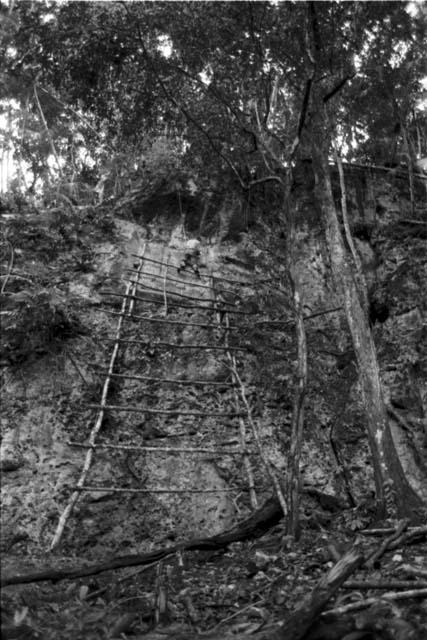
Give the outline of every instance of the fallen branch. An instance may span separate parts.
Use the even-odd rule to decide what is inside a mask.
[[[145,554],[138,554],[116,557],[106,561],[85,566],[59,569],[47,569],[26,574],[10,575],[2,574],[0,585],[5,586],[16,584],[25,584],[44,581],[58,581],[66,579],[75,579],[99,574],[104,572],[132,566],[143,566],[160,560],[174,554],[178,551],[212,551],[226,548],[231,543],[260,537],[279,522],[282,517],[282,510],[277,499],[274,495],[264,503],[259,509],[246,519],[228,531],[208,538],[199,538]]]
[[[215,632],[221,627],[228,622],[234,618],[240,615],[249,609],[259,606],[266,603],[266,598],[263,598],[257,601],[252,602],[222,620],[212,628],[208,632],[209,636]]]
[[[383,535],[392,534],[396,531],[396,527],[390,527],[386,528],[366,529],[359,532],[360,534],[365,535],[381,536]],[[424,527],[409,527],[407,532],[417,532],[421,530],[421,533],[424,529]]]
[[[418,220],[414,219],[401,219],[398,221],[398,225],[399,224],[420,225],[425,226],[427,225],[427,221]]]
[[[380,596],[368,598],[367,599],[345,605],[326,611],[321,615],[341,615],[350,611],[356,611],[370,606],[384,600],[391,601],[414,598],[422,598],[427,597],[427,588],[415,589],[407,591],[385,593]]]
[[[271,640],[298,640],[302,639],[322,612],[330,598],[334,595],[352,573],[362,565],[364,561],[364,557],[357,543],[353,548],[348,551],[317,584],[313,591],[291,615],[284,620],[280,630],[271,635]]]
[[[0,275],[0,279],[7,278],[7,279],[12,278],[21,280],[26,282],[30,284],[30,285],[34,285],[34,281],[26,277],[17,274],[11,273],[6,273],[8,274],[4,274]]]
[[[427,588],[427,581],[420,581],[416,582],[407,580],[408,581],[398,580],[383,581],[371,580],[366,580],[362,581],[348,581],[342,587],[346,589],[359,590],[376,589],[380,590],[403,589],[410,589],[414,587],[421,588]]]
[[[410,565],[403,565],[398,569],[406,574],[418,577],[427,578],[427,569],[420,568],[418,567],[414,567]]]
[[[399,539],[403,531],[408,527],[409,523],[409,519],[404,519],[399,522],[397,527],[395,531],[390,536],[385,539],[377,550],[367,558],[366,565],[368,568],[372,568],[374,564],[385,552],[390,546],[394,542]]]
[[[412,529],[403,534],[389,545],[389,549],[393,550],[397,548],[403,544],[411,541],[418,538],[423,538],[427,536],[427,526],[421,526]]]

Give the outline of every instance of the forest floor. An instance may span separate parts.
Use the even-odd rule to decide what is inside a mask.
[[[234,543],[224,552],[187,552],[171,556],[160,563],[112,572],[88,579],[5,587],[2,597],[3,621],[2,638],[30,638],[48,640],[98,640],[110,638],[125,638],[154,640],[160,638],[195,638],[200,635],[215,638],[258,636],[263,630],[269,638],[268,629],[287,618],[313,590],[321,577],[329,572],[340,555],[351,546],[355,536],[309,529],[304,530],[298,542],[287,546],[279,524],[262,538],[254,542]],[[419,541],[404,541],[385,553],[368,568],[366,564],[352,575],[327,606],[328,611],[340,607],[336,614],[321,615],[305,637],[310,640],[424,640],[427,627],[427,542],[425,534]],[[386,536],[361,535],[362,547],[365,557],[379,549]],[[17,568],[22,562],[17,544],[13,555],[4,555],[4,567]],[[55,557],[55,567],[82,565],[84,560],[76,557]],[[53,564],[53,558],[40,557],[31,559],[40,569]],[[401,593],[420,589],[418,597],[403,597]],[[391,601],[382,597],[386,593],[395,595]],[[346,606],[355,603],[355,610],[346,611]]]
[[[356,535],[350,528],[363,530],[369,523],[356,521],[353,513],[342,513],[327,524],[305,523],[298,543],[288,545],[280,524],[256,541],[232,543],[225,551],[207,552],[188,551],[170,556],[160,563],[107,572],[91,578],[6,586],[2,593],[2,639],[21,638],[45,640],[94,640],[120,638],[155,640],[169,638],[193,640],[200,636],[215,639],[273,637],[279,623],[296,610],[335,565],[340,555],[353,544]],[[95,273],[96,257],[93,249],[97,242],[116,242],[113,221],[101,211],[91,222],[79,215],[58,217],[52,225],[47,218],[36,224],[33,219],[19,218],[10,226],[8,241],[15,249],[14,263],[4,246],[4,270],[17,273],[7,284],[7,309],[20,311],[23,325],[11,324],[10,331],[3,332],[2,356],[8,366],[20,367],[25,358],[52,348],[54,338],[60,345],[82,331],[74,317],[84,301],[70,296],[69,287],[82,274],[95,277],[93,286],[105,287],[104,278]],[[405,540],[385,552],[369,569],[366,565],[352,574],[326,606],[330,609],[340,607],[339,613],[319,616],[305,640],[425,640],[427,627],[427,543],[425,533],[421,540]],[[100,544],[95,553],[87,547],[73,547],[53,556],[39,549],[26,553],[26,541],[18,541],[3,554],[3,571],[8,574],[38,569],[82,566],[88,562],[102,561],[110,550]],[[377,536],[359,535],[365,558],[379,548],[388,534]],[[105,511],[104,519],[111,530],[111,512]],[[28,482],[34,487],[37,476],[28,477]],[[346,611],[342,608],[352,604],[360,608]],[[287,635],[285,626],[281,637],[297,640]],[[394,595],[394,599],[383,598],[385,593]]]

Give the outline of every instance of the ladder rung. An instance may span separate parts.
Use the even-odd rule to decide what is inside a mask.
[[[180,307],[186,309],[200,309],[207,311],[218,313],[219,312],[225,312],[229,314],[234,314],[248,316],[260,315],[255,312],[248,312],[231,309],[224,310],[216,308],[213,306],[196,305],[180,303],[172,300],[167,302],[171,306]],[[98,294],[123,298],[123,297],[133,299],[138,301],[156,304],[160,304],[164,305],[164,301],[157,299],[151,299],[131,294],[124,294],[106,290],[108,291],[100,291]]]
[[[263,282],[268,282],[271,280],[265,280],[259,281],[255,280],[252,282],[250,282],[220,277],[213,275],[214,281],[221,281],[244,286],[253,286],[259,284]],[[144,257],[144,261],[150,262],[156,264],[177,270],[179,267],[174,265],[153,259]],[[132,257],[140,258],[142,257],[136,254],[132,254],[131,253]]]
[[[102,309],[103,312],[111,315],[122,316],[126,319],[131,320],[141,320],[156,323],[161,323],[173,325],[177,325],[194,326],[202,328],[219,330],[225,333],[234,330],[239,330],[240,328],[236,326],[232,326],[228,327],[223,325],[218,325],[218,323],[206,323],[190,322],[185,319],[179,320],[171,320],[164,318],[155,318],[131,314],[127,313],[123,314],[119,312],[106,309]]]
[[[161,446],[157,447],[130,445],[118,445],[102,443],[91,444],[80,443],[68,440],[67,445],[83,448],[108,449],[130,451],[140,451],[166,453],[175,453],[179,454],[184,453],[201,453],[210,454],[233,455],[243,455],[242,450],[236,450],[212,449],[204,447],[167,447]]]
[[[212,286],[195,282],[188,283],[186,280],[173,278],[168,275],[167,277],[167,281],[170,282],[180,283],[188,286],[189,287],[197,287],[212,290]],[[146,272],[140,272],[136,269],[128,268],[124,270],[132,273],[139,273],[142,277],[146,276],[148,278],[155,278],[164,280],[166,275],[161,274]],[[235,295],[240,298],[240,296],[232,291],[225,289],[214,288],[217,293],[226,294],[230,295],[231,294]]]
[[[137,283],[138,287],[144,290],[154,291],[163,295],[174,297],[174,296],[186,299],[193,301],[201,301],[199,302],[207,301],[212,302],[214,298],[199,296],[201,297],[196,297],[183,294],[176,292],[171,291],[145,285],[141,282]],[[167,297],[168,302],[171,300]]]
[[[143,257],[144,261],[163,266],[177,270],[178,270],[179,266],[173,265],[175,264],[167,263],[151,258]],[[132,257],[140,258],[142,257],[136,254],[131,254]]]
[[[110,377],[114,377],[132,379],[143,381],[172,384],[185,385],[191,385],[198,386],[207,385],[226,387],[237,387],[236,383],[202,380],[183,380],[163,378],[159,378],[147,376],[142,376],[127,374],[110,373]],[[100,373],[107,374],[107,370],[102,368],[95,364],[87,363],[92,367],[101,369]]]
[[[146,285],[141,281],[137,282],[130,280],[139,286],[139,288],[146,290],[154,291],[162,294],[168,296],[175,296],[186,299],[194,301],[213,301],[213,298],[209,297],[202,297],[204,296],[197,297],[191,296],[177,292],[163,289],[157,287],[153,287]]]
[[[120,493],[136,493],[151,494],[155,493],[159,494],[176,493],[193,493],[197,494],[210,493],[224,493],[240,491],[248,491],[244,488],[224,489],[148,489],[129,488],[111,487],[102,487],[86,485],[88,486],[78,486],[72,487],[73,491],[101,492]]]
[[[193,411],[171,410],[154,409],[115,405],[89,404],[85,406],[89,408],[105,410],[130,412],[166,415],[176,415],[178,416],[183,415],[204,417],[205,416],[211,416],[229,418],[238,417],[242,417],[246,415],[246,413],[240,412],[232,412],[228,413],[220,412],[199,412]]]
[[[178,344],[163,342],[156,342],[150,343],[150,341],[145,340],[119,339],[111,337],[100,337],[97,339],[108,341],[127,344],[136,344],[143,345],[154,348],[159,347],[182,349],[218,350],[223,351],[241,351],[245,352],[249,351],[249,347],[237,347],[231,346],[215,345],[185,344],[182,345]]]
[[[215,298],[203,297],[196,297],[183,294],[179,292],[161,289],[156,287],[152,287],[144,284],[141,281],[139,282],[131,280],[132,283],[136,285],[142,289],[153,291],[160,293],[164,295],[175,296],[186,299],[194,301],[209,301],[215,304]],[[221,303],[218,303],[218,306],[228,305],[229,306],[236,307],[235,303],[222,300]],[[217,309],[221,311],[221,308]]]

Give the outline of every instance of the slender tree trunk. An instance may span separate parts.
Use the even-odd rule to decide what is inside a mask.
[[[5,160],[5,144],[3,141],[2,148],[0,162],[0,193],[5,193],[6,189],[4,185],[5,183],[5,177],[4,179],[6,169],[5,168],[6,163]]]
[[[290,186],[288,183],[285,193],[285,203],[287,250],[286,249],[288,278],[291,286],[294,307],[295,333],[297,345],[297,369],[295,379],[290,445],[286,483],[286,499],[288,507],[288,518],[286,524],[287,534],[296,539],[299,537],[300,477],[300,462],[303,437],[306,390],[307,386],[307,344],[303,313],[303,305],[301,280],[297,265],[297,257],[296,226],[297,212],[296,203],[290,192]]]
[[[38,96],[37,87],[34,83],[33,90],[35,99],[39,112],[51,150],[54,157],[56,161],[58,171],[58,175],[62,178],[63,174],[59,157],[50,131]]]
[[[316,182],[317,199],[321,207],[326,233],[326,238],[334,277],[340,290],[358,364],[359,375],[366,415],[368,440],[371,451],[373,468],[379,511],[383,514],[413,517],[422,506],[422,502],[410,485],[403,471],[391,434],[381,386],[376,350],[367,315],[361,302],[350,261],[344,244],[333,197],[328,162],[328,129],[322,99],[318,97],[313,106],[313,115],[311,137],[313,164]]]
[[[406,123],[401,122],[401,126],[403,138],[405,153],[407,157],[408,167],[408,176],[410,197],[411,207],[411,215],[414,216],[415,212],[415,203],[414,180],[414,168],[413,157],[411,151],[408,134],[406,127]]]
[[[298,274],[291,274],[291,284],[293,292],[294,308],[296,324],[297,352],[297,371],[294,398],[290,447],[286,487],[287,493],[287,501],[289,513],[287,523],[287,533],[294,538],[299,538],[299,514],[300,492],[300,462],[303,437],[305,401],[307,380],[307,350],[306,335],[303,317],[303,308],[301,296],[301,291]]]

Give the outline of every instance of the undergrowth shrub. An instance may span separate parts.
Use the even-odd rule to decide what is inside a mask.
[[[0,359],[7,364],[14,364],[39,357],[44,354],[57,350],[66,339],[82,333],[82,327],[74,313],[61,295],[53,290],[39,288],[34,290],[24,289],[19,292],[8,295],[3,306],[2,329],[0,337]]]

